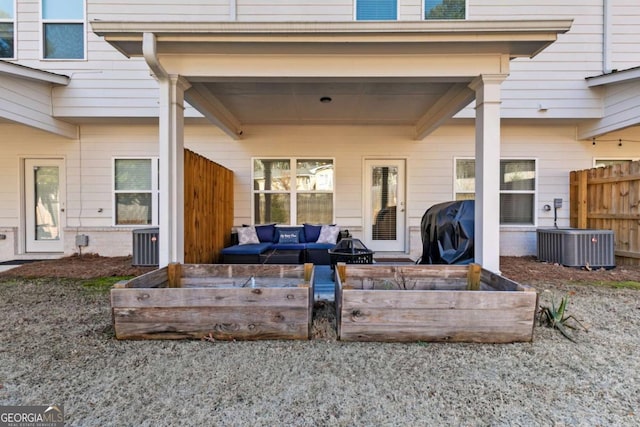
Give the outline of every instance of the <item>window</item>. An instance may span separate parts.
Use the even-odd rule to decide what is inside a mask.
[[[500,224],[505,225],[535,225],[536,172],[536,161],[529,159],[501,159],[500,164]],[[475,199],[475,159],[455,159],[455,181],[454,188],[456,200]]]
[[[355,13],[356,17],[356,20],[397,20],[397,10],[398,12],[397,0],[357,0],[355,5],[356,9]]]
[[[15,0],[0,0],[0,58],[5,59],[15,59]]]
[[[159,185],[158,166],[158,159],[140,158],[134,159],[114,159],[114,177],[115,225],[158,225],[158,218]]]
[[[334,167],[332,159],[298,159],[281,158],[277,159],[253,159],[253,194],[254,224],[270,223],[295,224],[312,223],[317,224],[327,224],[333,222],[334,188]]]
[[[466,18],[466,0],[424,0],[424,16],[425,20],[462,20]]]
[[[594,162],[594,167],[605,167],[614,165],[619,164],[625,164],[630,163],[638,159],[625,159],[617,158],[615,159],[609,158],[605,159],[595,159]]]
[[[85,0],[42,0],[42,22],[43,58],[48,59],[84,59],[85,55]]]

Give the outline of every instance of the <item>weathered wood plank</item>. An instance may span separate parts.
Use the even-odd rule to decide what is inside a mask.
[[[501,309],[497,308],[487,309],[447,309],[426,307],[415,309],[392,310],[368,307],[350,310],[347,307],[343,307],[342,317],[345,328],[355,324],[365,324],[372,327],[385,326],[400,333],[406,328],[417,327],[435,330],[439,328],[469,330],[498,330],[511,328],[510,323],[519,323],[523,322],[529,326],[534,319],[534,312],[527,307]]]
[[[396,342],[414,342],[418,341],[441,342],[467,342],[492,343],[530,342],[532,338],[531,328],[527,325],[523,325],[519,329],[512,326],[503,331],[495,330],[475,330],[455,329],[447,330],[440,327],[435,330],[424,330],[424,328],[418,327],[407,329],[401,334],[396,333],[392,328],[385,327],[379,328],[367,327],[360,330],[348,330],[343,327],[340,337],[341,341],[373,341]]]
[[[218,288],[249,288],[251,284],[251,277],[235,277],[231,278],[203,277],[193,278],[187,277],[180,280],[180,287],[187,288],[201,287]],[[266,277],[260,276],[254,278],[255,282],[258,287],[264,287],[271,288],[278,287],[282,288],[289,287],[297,287],[305,284],[302,279],[296,278],[292,278]]]
[[[116,338],[121,339],[196,339],[210,336],[220,340],[253,340],[276,339],[309,339],[307,324],[252,323],[248,324],[227,323],[217,323],[213,322],[209,324],[195,323],[180,323],[163,321],[159,323],[118,323],[116,329]]]
[[[355,265],[348,264],[346,267],[346,282],[356,278],[390,278],[399,277],[424,278],[462,278],[466,280],[469,267],[460,265],[398,265]]]
[[[130,280],[125,286],[127,288],[150,288],[165,287],[168,282],[168,275],[166,267],[160,269],[149,272],[137,277]]]
[[[114,308],[114,317],[121,323],[184,323],[208,325],[212,323],[217,324],[232,324],[275,323],[289,324],[304,323],[308,320],[307,307],[302,305],[295,307],[252,307],[241,305],[237,306],[215,307],[170,307],[158,308],[154,307],[148,308]]]
[[[532,292],[536,292],[536,289],[528,285],[518,283],[501,275],[499,275],[483,269],[481,275],[481,282],[488,285],[494,289],[498,291],[511,291]]]
[[[253,289],[239,288],[220,289],[206,288],[164,288],[160,289],[111,289],[111,296],[112,308],[149,307],[218,307],[242,305],[254,306],[276,306],[280,307],[287,306],[291,307],[301,305],[306,307],[308,298],[312,297],[312,288],[257,288]]]
[[[182,276],[191,278],[208,277],[249,277],[251,276],[293,278],[299,278],[304,281],[304,265],[254,264],[184,264],[182,267],[183,271]]]
[[[513,309],[527,308],[534,312],[536,293],[520,292],[478,291],[471,292],[463,291],[409,291],[359,290],[343,289],[342,294],[342,313],[365,308],[369,309],[376,308],[391,310],[429,309],[462,310]]]
[[[396,277],[384,278],[386,277],[370,278],[366,277],[356,278],[350,277],[345,288],[351,289],[374,290],[466,290],[467,284],[465,279],[461,278],[448,278],[448,279],[436,277],[422,277],[414,278],[406,277]]]

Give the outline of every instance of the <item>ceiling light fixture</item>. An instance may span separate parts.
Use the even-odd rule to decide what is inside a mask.
[[[320,102],[323,103],[328,103],[332,102],[332,98],[327,96],[324,96],[320,98]]]

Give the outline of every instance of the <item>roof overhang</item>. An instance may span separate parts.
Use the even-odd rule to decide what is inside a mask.
[[[597,76],[589,77],[586,80],[589,87],[594,87],[610,85],[614,84],[627,83],[637,80],[640,80],[640,67],[635,67],[625,70],[615,71]]]
[[[70,78],[67,76],[53,73],[13,63],[2,61],[0,61],[0,75],[3,75],[30,81],[41,83],[65,86],[69,84]]]
[[[534,57],[570,29],[572,20],[512,21],[272,22],[92,22],[93,30],[127,57],[144,57],[155,75],[181,75],[192,85],[184,97],[206,117],[236,139],[243,125],[258,123],[339,123],[362,124],[371,123],[415,125],[415,137],[421,139],[471,102],[476,94],[467,85],[481,74],[509,75],[509,60],[519,57]],[[332,98],[331,108],[320,106],[318,100],[323,94]],[[389,114],[377,115],[382,108]]]
[[[8,62],[0,61],[0,88],[4,88],[0,93],[0,119],[28,126],[71,139],[77,138],[78,132],[78,126],[56,119],[51,113],[53,109],[52,92],[51,88],[55,86],[67,86],[70,81],[70,77]]]

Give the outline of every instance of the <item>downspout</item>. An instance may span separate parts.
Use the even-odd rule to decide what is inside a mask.
[[[163,68],[158,59],[157,52],[156,35],[153,33],[144,32],[143,35],[143,41],[142,45],[143,55],[144,59],[154,75],[158,80],[167,79],[169,76],[165,69]]]
[[[611,54],[612,42],[611,38],[612,24],[612,8],[610,0],[603,0],[603,24],[602,67],[603,75],[612,72]]]

